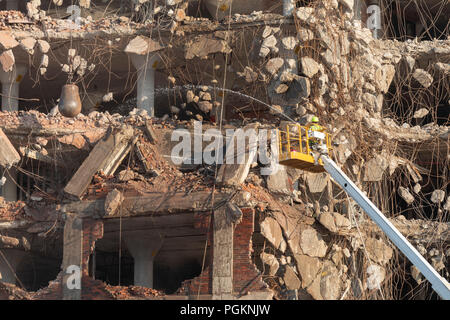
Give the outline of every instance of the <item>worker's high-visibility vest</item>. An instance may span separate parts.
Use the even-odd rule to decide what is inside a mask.
[[[322,131],[323,129],[323,127],[317,124],[312,124],[308,129],[312,131]]]

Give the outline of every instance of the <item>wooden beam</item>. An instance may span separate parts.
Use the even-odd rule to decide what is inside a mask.
[[[118,131],[113,129],[113,131],[108,134],[98,142],[85,160],[65,187],[64,191],[68,194],[75,196],[79,198],[83,195],[85,191],[91,182],[92,178],[96,173],[101,171],[106,175],[112,175],[128,153],[129,153],[134,135],[134,130],[131,128],[123,128]]]
[[[16,150],[2,130],[1,128],[0,130],[0,166],[2,166],[8,168],[12,166],[20,161],[20,156]]]

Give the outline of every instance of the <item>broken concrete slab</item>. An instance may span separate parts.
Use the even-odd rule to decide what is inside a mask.
[[[306,288],[310,286],[321,270],[322,268],[322,262],[318,258],[307,256],[309,255],[296,254],[294,257],[296,261],[298,270],[300,274],[302,282],[302,288]]]
[[[325,257],[328,247],[325,242],[320,235],[316,230],[312,228],[308,228],[302,232],[301,236],[300,245],[303,253],[312,257]]]
[[[350,222],[347,218],[340,214],[336,212],[324,212],[320,214],[319,218],[319,222],[325,227],[332,232],[336,232],[343,229],[348,229],[352,226]]]
[[[270,217],[266,217],[261,223],[260,226],[261,230],[261,234],[273,245],[275,249],[280,249],[281,245],[284,240],[281,228],[276,220]]]
[[[225,158],[225,163],[220,166],[216,180],[219,184],[227,186],[237,186],[242,184],[246,179],[252,164],[255,160],[258,145],[257,140],[257,132],[258,124],[252,124],[240,129],[236,130],[232,137],[230,142],[227,146]],[[235,145],[237,141],[242,140],[242,135],[246,134],[245,146],[237,147],[237,155],[235,152]]]
[[[186,46],[185,59],[189,60],[197,57],[202,59],[206,59],[210,54],[217,53],[231,53],[232,50],[228,44],[225,40],[220,40],[216,39],[206,36],[201,36],[197,38],[192,42],[189,42]]]
[[[388,161],[384,156],[380,155],[376,155],[376,156],[368,161],[365,165],[365,169],[364,176],[363,180],[373,182],[377,181],[381,181],[382,178],[384,173],[388,167],[389,166],[389,162]]]
[[[300,288],[301,286],[301,282],[296,274],[293,269],[293,268],[287,265],[285,267],[285,272],[283,278],[285,285],[288,290],[296,290]]]
[[[326,173],[306,173],[304,177],[305,177],[306,183],[311,193],[318,193],[323,192],[329,180],[329,175]]]
[[[340,298],[341,292],[342,283],[339,272],[332,262],[327,261],[324,263],[324,267],[321,274],[320,285],[320,293],[322,298],[326,300],[336,300]]]
[[[4,72],[8,72],[12,71],[15,63],[15,58],[13,53],[12,50],[6,50],[8,51],[4,51],[0,56],[0,62],[2,66],[2,68]]]
[[[289,180],[286,169],[284,166],[279,166],[278,170],[274,173],[268,175],[266,181],[267,187],[272,193],[277,194],[283,194],[290,195],[291,193],[291,188],[289,184]]]
[[[134,129],[125,127],[121,129],[112,131],[106,136],[98,142],[63,190],[69,194],[77,197],[81,197],[90,183],[94,174],[101,171],[106,176],[113,174],[122,161],[131,149],[131,143],[134,136]]]
[[[12,35],[11,32],[7,31],[0,31],[0,45],[1,49],[6,50],[12,49],[19,45],[19,44]]]
[[[160,45],[160,43],[149,38],[144,36],[137,36],[130,41],[126,47],[124,51],[126,53],[131,53],[139,55],[144,55],[161,50],[164,47]]]
[[[279,268],[279,263],[275,256],[271,254],[263,252],[260,256],[262,261],[265,265],[269,266],[269,270],[268,275],[273,276],[275,276]]]
[[[2,167],[9,168],[14,165],[18,163],[21,159],[19,154],[14,147],[8,138],[0,128],[0,166]]]

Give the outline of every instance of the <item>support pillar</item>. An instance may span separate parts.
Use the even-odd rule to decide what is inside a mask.
[[[153,288],[154,281],[154,261],[163,243],[163,239],[160,235],[152,236],[139,234],[135,234],[127,236],[125,238],[126,245],[134,260],[134,285]]]
[[[295,7],[295,1],[293,0],[283,0],[283,16],[288,17],[286,16],[291,16]]]
[[[24,76],[27,70],[27,65],[15,64],[11,72],[6,72],[0,67],[0,81],[2,86],[2,90],[1,111],[18,111],[19,107],[19,91],[20,83]],[[2,188],[2,196],[8,201],[17,201],[17,187],[16,183],[17,179],[17,172],[11,168],[5,175],[7,179]]]
[[[154,107],[155,75],[155,70],[159,60],[157,54],[151,55],[140,55],[133,53],[129,54],[134,67],[138,70],[137,89],[137,108],[146,110],[149,116],[154,117],[155,115]]]
[[[212,296],[213,300],[233,300],[233,246],[234,226],[227,211],[229,210],[227,204],[214,211],[214,219],[213,217],[214,227],[213,234],[214,236],[213,245]]]

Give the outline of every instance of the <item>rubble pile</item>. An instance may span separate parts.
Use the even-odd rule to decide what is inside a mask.
[[[114,15],[100,15],[88,0],[78,3],[87,10],[78,23],[61,17],[56,9],[43,10],[40,1],[27,1],[27,13],[0,11],[0,63],[4,73],[13,71],[18,61],[31,60],[32,72],[42,82],[55,73],[56,85],[74,82],[82,88],[83,111],[72,119],[60,115],[57,96],[38,99],[39,110],[0,111],[0,129],[12,147],[0,150],[9,153],[2,164],[0,179],[18,184],[20,197],[10,201],[0,196],[0,249],[6,252],[19,277],[28,278],[25,256],[12,254],[17,251],[39,256],[49,265],[57,261],[57,272],[46,266],[39,284],[25,282],[30,294],[0,281],[0,299],[82,298],[145,299],[195,298],[199,296],[216,299],[300,299],[331,300],[436,298],[426,280],[327,173],[315,173],[278,165],[276,173],[265,175],[266,164],[253,156],[253,149],[244,147],[244,163],[207,163],[203,161],[174,162],[175,130],[191,134],[189,154],[176,155],[191,161],[200,156],[196,148],[209,146],[205,131],[212,128],[225,137],[228,129],[235,130],[229,141],[251,129],[257,134],[267,129],[282,128],[292,121],[305,126],[316,115],[332,139],[331,157],[444,278],[448,278],[450,196],[448,192],[449,142],[449,116],[450,40],[416,41],[378,40],[360,20],[352,1],[316,1],[293,9],[292,16],[282,16],[274,9],[227,15],[223,6],[207,17],[190,15],[188,0],[164,2],[138,1],[113,5]],[[132,56],[152,57],[152,87],[142,99],[154,99],[152,108],[140,108],[142,70],[130,71]],[[80,263],[83,290],[66,292],[61,287],[64,267],[73,264],[70,259]],[[148,268],[149,260],[159,271],[146,273],[137,266]],[[15,281],[12,274],[4,272],[4,281]],[[16,149],[20,162],[13,161],[12,149]],[[91,54],[85,49],[94,44],[97,50]],[[78,39],[87,47],[71,46]],[[200,140],[196,128],[201,124],[202,130]],[[59,8],[63,1],[52,1]],[[224,155],[230,145],[223,144]]]

